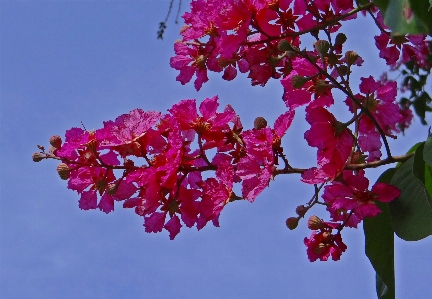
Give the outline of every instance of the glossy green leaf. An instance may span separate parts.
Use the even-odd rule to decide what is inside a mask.
[[[394,262],[394,233],[391,224],[391,219],[388,204],[380,202],[376,202],[377,206],[383,211],[375,217],[371,218],[365,218],[363,224],[365,239],[365,252],[376,272],[376,289],[378,298],[383,299],[395,299]],[[385,171],[377,181],[389,183],[396,171],[395,167]]]
[[[425,168],[425,187],[428,192],[428,193],[431,199],[432,197],[432,167],[428,165],[426,165]]]
[[[389,204],[390,209],[390,213],[392,217],[392,225],[395,232],[400,238],[409,241],[416,241],[424,238],[432,234],[432,199],[428,191],[425,187],[425,164],[422,159],[423,154],[424,142],[417,149],[415,155],[405,162],[398,168],[390,183],[401,190],[400,196]]]
[[[432,167],[432,136],[428,136],[430,137],[426,140],[424,147],[423,154],[423,159],[425,162],[427,164]]]
[[[430,1],[424,0],[409,0],[412,11],[415,15],[418,20],[418,22],[421,22],[424,27],[425,27],[427,31],[423,31],[423,33],[427,33],[431,34],[432,32],[432,9],[430,9],[431,3]]]
[[[432,32],[432,11],[424,10],[424,6],[429,7],[429,4],[427,0],[373,0],[373,3],[379,7],[382,13],[386,25],[392,30],[392,34],[404,34],[408,33],[415,34]]]

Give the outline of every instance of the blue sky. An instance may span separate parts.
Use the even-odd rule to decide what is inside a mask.
[[[279,82],[270,82],[265,88],[251,87],[248,79],[242,76],[231,82],[222,81],[221,74],[212,75],[199,93],[195,91],[192,84],[184,86],[174,80],[178,72],[168,66],[181,24],[176,25],[171,17],[164,41],[156,40],[157,24],[164,19],[170,1],[15,1],[1,0],[1,11],[0,154],[0,214],[0,292],[1,298],[315,298],[375,298],[374,273],[365,255],[362,230],[344,230],[343,238],[348,248],[339,261],[309,263],[302,239],[310,234],[304,220],[296,231],[289,231],[285,226],[285,219],[294,215],[295,207],[309,200],[313,191],[311,187],[300,183],[298,176],[279,176],[253,203],[235,202],[226,207],[220,218],[220,229],[209,225],[200,231],[184,228],[174,241],[170,241],[167,233],[149,234],[144,232],[142,218],[118,205],[114,213],[107,215],[98,211],[83,211],[78,208],[78,194],[66,188],[66,182],[57,178],[55,161],[31,162],[31,154],[37,150],[36,144],[48,146],[48,139],[55,134],[63,135],[67,129],[84,124],[87,129],[99,128],[104,120],[110,120],[137,107],[147,110],[165,111],[181,99],[195,98],[199,101],[218,94],[223,105],[231,103],[241,117],[244,125],[250,128],[256,116],[263,116],[272,124],[285,107],[281,100],[282,89]],[[408,243],[396,239],[396,277],[398,298],[432,298],[431,284],[432,238],[420,242]],[[350,44],[366,61],[358,76],[379,75],[385,64],[376,57],[371,33],[374,27],[361,22],[355,22],[346,29]],[[307,147],[302,136],[307,127],[300,111],[285,139],[284,146],[295,165],[307,168],[314,159],[314,150]],[[400,136],[393,148],[395,154],[404,154],[411,145],[426,138],[428,129],[416,119],[406,137]],[[373,182],[379,170],[369,176]],[[189,4],[183,3],[183,12]]]

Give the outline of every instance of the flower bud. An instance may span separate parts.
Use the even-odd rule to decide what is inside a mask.
[[[342,45],[347,39],[346,35],[342,33],[341,33],[337,34],[337,35],[335,39],[335,46]]]
[[[357,60],[359,56],[356,52],[352,51],[347,51],[345,54],[345,58],[348,64],[349,65],[350,65],[354,64]]]
[[[314,45],[315,50],[319,53],[320,56],[323,56],[328,53],[329,49],[330,49],[330,45],[328,41],[323,40],[319,40],[315,42]]]
[[[52,146],[57,149],[60,149],[62,144],[62,140],[60,136],[56,135],[55,135],[50,138],[49,142],[51,145]]]
[[[299,205],[296,209],[297,216],[298,214],[301,217],[303,217],[306,213],[308,209],[303,205]]]
[[[321,219],[314,215],[310,217],[307,223],[308,228],[312,230],[316,230],[324,228],[324,225]]]
[[[348,72],[349,70],[347,66],[345,65],[341,65],[337,67],[337,71],[340,76],[345,76]]]
[[[325,93],[327,89],[331,87],[329,83],[321,79],[317,79],[314,85],[315,91],[317,93]]]
[[[294,230],[298,225],[299,221],[299,218],[295,217],[289,217],[286,221],[286,225],[290,230]]]
[[[61,179],[65,180],[69,179],[70,175],[70,169],[68,165],[64,163],[60,163],[57,167],[57,171]]]
[[[45,155],[41,153],[36,152],[32,154],[32,160],[35,162],[40,162],[45,156]]]
[[[290,78],[290,82],[293,88],[298,89],[304,86],[304,85],[309,79],[308,77],[298,76],[300,75],[295,75]]]
[[[254,122],[254,128],[258,130],[266,127],[267,126],[267,122],[265,118],[261,117],[257,117]]]
[[[278,50],[283,51],[288,51],[292,50],[291,44],[285,39],[283,39],[279,41],[278,46]]]

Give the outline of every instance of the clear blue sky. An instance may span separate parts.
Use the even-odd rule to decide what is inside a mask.
[[[375,297],[374,272],[365,255],[362,229],[344,231],[343,239],[349,248],[338,262],[308,262],[302,238],[311,235],[304,220],[296,231],[289,231],[285,226],[285,218],[294,215],[295,207],[309,200],[313,192],[312,187],[299,183],[299,176],[279,176],[255,203],[235,202],[227,206],[220,218],[221,228],[207,226],[201,231],[184,228],[174,241],[170,241],[167,233],[149,234],[144,232],[142,218],[118,205],[114,213],[107,215],[98,211],[81,211],[78,207],[78,195],[66,187],[66,182],[59,179],[55,170],[57,162],[45,161],[37,164],[31,161],[31,154],[37,150],[36,143],[47,146],[49,137],[55,134],[63,135],[67,129],[84,124],[87,129],[99,128],[104,120],[110,120],[137,107],[147,110],[165,111],[181,99],[195,98],[199,101],[218,94],[222,104],[231,103],[240,115],[245,126],[251,127],[256,116],[264,116],[271,124],[285,109],[281,100],[282,90],[279,82],[270,82],[265,88],[251,87],[248,79],[242,76],[231,82],[222,81],[221,74],[212,75],[199,93],[195,91],[192,84],[184,86],[174,80],[178,72],[168,67],[180,26],[170,19],[164,41],[156,40],[157,24],[164,19],[170,1],[15,1],[1,0],[1,56],[0,199],[1,224],[0,237],[0,295],[1,299],[52,298],[303,298],[363,299]],[[430,238],[416,243],[396,241],[396,273],[398,298],[432,298],[431,276],[432,242]],[[379,75],[382,61],[373,58],[375,54],[371,32],[373,27],[358,22],[347,29],[349,41],[366,61],[361,76]],[[315,152],[306,146],[302,136],[307,127],[299,112],[284,144],[293,165],[304,167],[311,166]],[[416,118],[414,126],[395,142],[394,154],[403,154],[414,142],[426,139],[427,130]],[[183,3],[183,12],[189,4]]]

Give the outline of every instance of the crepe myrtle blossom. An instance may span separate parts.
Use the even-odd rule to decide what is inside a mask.
[[[364,176],[365,172],[361,170],[357,172],[345,170],[342,174],[341,180],[334,180],[331,185],[325,186],[322,197],[327,205],[327,210],[329,211],[333,221],[344,221],[346,226],[356,228],[359,223],[366,217],[374,217],[381,212],[375,203],[377,201],[389,203],[400,195],[400,191],[395,187],[382,182],[375,183],[369,191],[369,180]]]
[[[325,222],[316,216],[311,216],[308,221],[308,227],[313,230],[314,230],[309,238],[304,238],[304,243],[307,248],[307,253],[308,259],[312,262],[317,261],[315,260],[327,261],[330,256],[335,261],[339,260],[343,252],[346,252],[347,246],[343,243],[341,235],[339,229],[334,235],[332,230],[340,228],[340,224],[331,222]]]
[[[314,167],[307,170],[302,174],[302,181],[311,184],[323,183],[338,176],[343,169],[350,155],[353,145],[354,139],[350,130],[346,125],[340,122],[326,109],[322,107],[314,107],[310,105],[306,109],[306,120],[312,127],[305,132],[304,136],[309,145],[313,147],[317,147],[317,159],[318,167]]]
[[[171,107],[166,114],[138,109],[103,123],[103,128],[90,132],[84,129],[74,128],[67,131],[64,145],[59,136],[53,136],[50,141],[51,145],[49,153],[40,152],[33,158],[40,162],[39,157],[52,158],[62,160],[57,170],[62,179],[68,180],[68,188],[80,194],[79,207],[84,210],[99,209],[107,214],[114,210],[115,201],[123,201],[123,208],[133,208],[138,215],[144,218],[145,232],[169,231],[170,240],[175,238],[182,226],[191,227],[195,225],[199,231],[209,222],[219,227],[219,215],[228,203],[235,200],[244,199],[252,202],[268,185],[279,159],[283,154],[281,139],[290,126],[295,115],[294,111],[286,111],[277,118],[272,129],[264,119],[254,129],[244,130],[239,117],[230,105],[219,111],[218,96],[206,99],[198,105],[194,99],[183,100]],[[242,185],[242,197],[237,196],[233,190],[235,182]]]
[[[367,78],[361,78],[361,83],[359,87],[361,93],[354,95],[357,100],[372,116],[386,135],[395,137],[391,134],[399,132],[401,127],[405,127],[408,119],[402,115],[400,106],[396,103],[397,87],[397,83],[393,81],[388,81],[384,83],[380,81],[376,81],[371,75]],[[361,151],[370,153],[366,162],[378,161],[381,156],[380,149],[382,145],[380,139],[380,135],[378,130],[370,117],[363,112],[359,117],[359,130],[360,136],[358,141]],[[347,98],[345,101],[352,113],[356,112],[361,113],[362,111],[351,98]]]
[[[182,39],[176,42],[174,46],[175,56],[171,58],[169,65],[180,72],[176,79],[183,84],[187,84],[195,74],[194,86],[198,91],[208,79],[207,71],[223,72],[223,80],[233,80],[237,74],[237,69],[243,73],[249,72],[248,76],[252,81],[252,85],[259,85],[264,86],[270,78],[280,79],[286,76],[292,69],[290,57],[283,57],[284,51],[278,49],[279,40],[284,40],[296,47],[300,47],[300,38],[296,36],[297,32],[311,29],[329,22],[328,28],[331,33],[336,32],[341,26],[340,22],[330,22],[353,9],[353,0],[322,0],[308,3],[303,0],[261,0],[257,1],[245,0],[193,0],[190,5],[190,11],[182,16],[186,24],[181,30]],[[351,14],[343,20],[355,19],[357,14]]]

